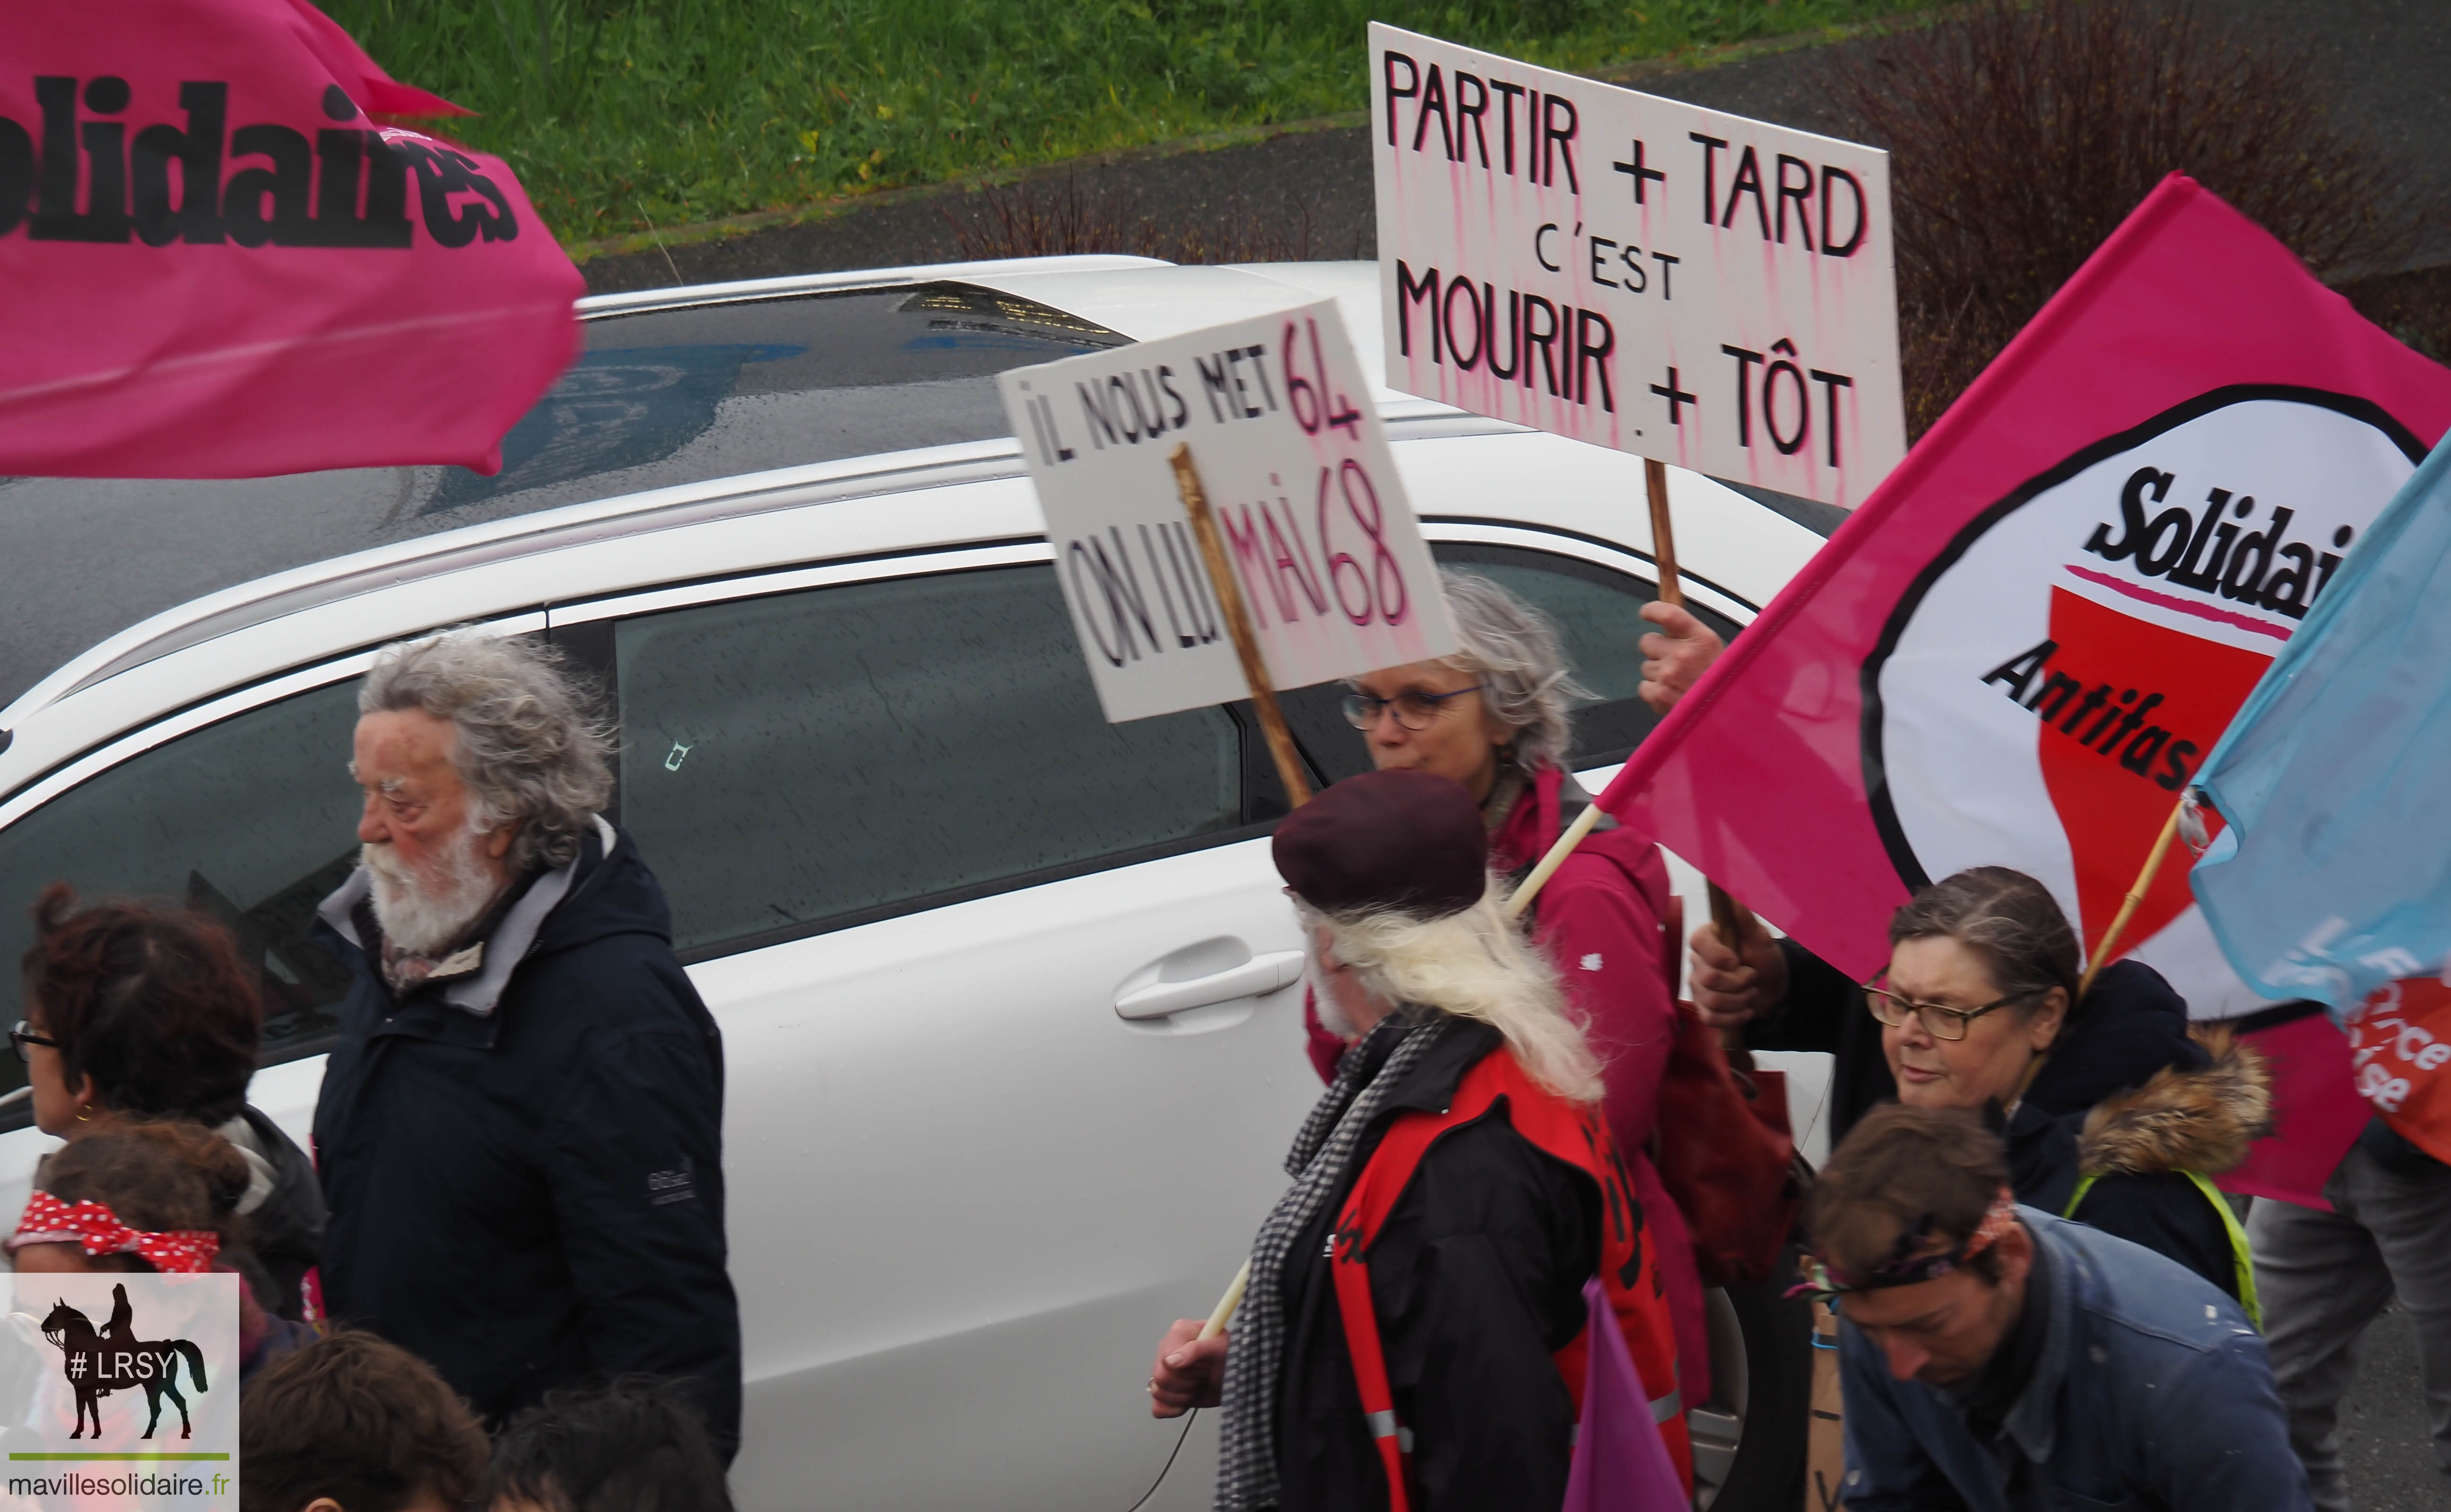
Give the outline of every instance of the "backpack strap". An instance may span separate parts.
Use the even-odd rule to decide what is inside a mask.
[[[2180,1171],[2203,1193],[2220,1218],[2231,1247],[2238,1299],[2251,1325],[2261,1330],[2263,1322],[2248,1239],[2225,1196],[2203,1172],[2193,1170]],[[2081,1177],[2062,1213],[2062,1218],[2076,1222],[2076,1212],[2099,1178],[2093,1173]]]

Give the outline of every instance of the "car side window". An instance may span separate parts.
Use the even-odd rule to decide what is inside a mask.
[[[620,621],[614,630],[614,672],[622,712],[621,815],[672,902],[676,948],[690,961],[901,912],[922,898],[942,903],[1195,845],[1245,824],[1240,727],[1226,711],[1211,708],[1110,725],[1101,714],[1050,567],[1034,565],[885,579],[676,609]]]
[[[271,1064],[318,1052],[329,1044],[349,979],[346,964],[309,937],[317,905],[345,879],[356,861],[359,793],[347,776],[358,683],[348,679],[263,705],[165,742],[105,771],[0,830],[0,953],[10,983],[33,933],[28,911],[43,887],[68,881],[81,899],[133,895],[184,903],[218,916],[236,934],[243,956],[260,972],[266,1011],[262,1062]],[[10,1088],[23,1084],[24,1069],[9,1056],[0,1065]]]
[[[1641,606],[1657,598],[1656,584],[1579,559],[1516,546],[1434,541],[1432,554],[1441,566],[1488,578],[1544,613],[1558,628],[1568,668],[1591,697],[1575,700],[1572,765],[1587,769],[1623,760],[1659,720],[1637,697],[1642,658],[1637,642],[1656,627],[1637,617]],[[1289,721],[1308,756],[1329,781],[1370,769],[1367,748],[1336,709],[1344,689],[1333,684],[1296,691],[1284,697]],[[1739,627],[1726,617],[1689,602],[1688,608],[1725,639],[1732,639]]]

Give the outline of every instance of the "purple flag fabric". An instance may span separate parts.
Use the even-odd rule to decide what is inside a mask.
[[[1589,1338],[1581,1419],[1562,1512],[1688,1512],[1689,1504],[1605,1291],[1597,1276],[1585,1286]]]

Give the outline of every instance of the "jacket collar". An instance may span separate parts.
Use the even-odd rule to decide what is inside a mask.
[[[1418,1110],[1443,1115],[1452,1105],[1456,1090],[1464,1075],[1504,1042],[1497,1029],[1475,1020],[1452,1019],[1443,1034],[1391,1091],[1378,1112],[1381,1123],[1400,1112]]]
[[[2051,1219],[2036,1210],[2020,1207],[2017,1216],[2036,1248],[2046,1251],[2049,1314],[2046,1342],[2029,1381],[2001,1424],[2029,1462],[2039,1464],[2048,1462],[2055,1448],[2057,1404],[2074,1345],[2074,1283],[2083,1259],[2051,1231]]]
[[[480,1019],[493,1015],[517,966],[530,953],[551,914],[567,898],[582,872],[591,870],[612,853],[617,835],[605,818],[594,817],[594,849],[584,843],[570,862],[540,876],[511,906],[486,938],[471,948],[477,958],[441,987],[441,998],[455,1008]],[[353,947],[369,952],[378,947],[371,931],[360,928],[362,909],[370,916],[371,883],[367,870],[362,863],[343,885],[320,904],[317,915]],[[471,952],[463,950],[452,962]]]

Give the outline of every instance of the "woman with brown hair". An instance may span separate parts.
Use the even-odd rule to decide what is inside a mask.
[[[2152,968],[2131,958],[2108,965],[2081,995],[2080,944],[2060,905],[2038,880],[2009,868],[1980,866],[1919,891],[1892,919],[1890,966],[1863,989],[1900,1102],[1912,1107],[1965,1109],[1985,1116],[2006,1140],[2017,1201],[2166,1253],[2255,1310],[2243,1234],[2207,1177],[2239,1163],[2269,1116],[2266,1073],[2252,1050],[2192,1039],[2185,1002]]]
[[[204,914],[133,900],[110,900],[80,909],[67,884],[46,888],[33,909],[36,939],[23,960],[26,1016],[10,1033],[12,1049],[27,1067],[36,1127],[74,1145],[132,1120],[182,1120],[217,1130],[245,1168],[234,1210],[247,1219],[268,1286],[265,1304],[285,1318],[302,1316],[301,1282],[319,1257],[324,1220],[323,1198],[310,1160],[270,1119],[245,1102],[258,1056],[264,1009],[255,981],[225,928]]]

